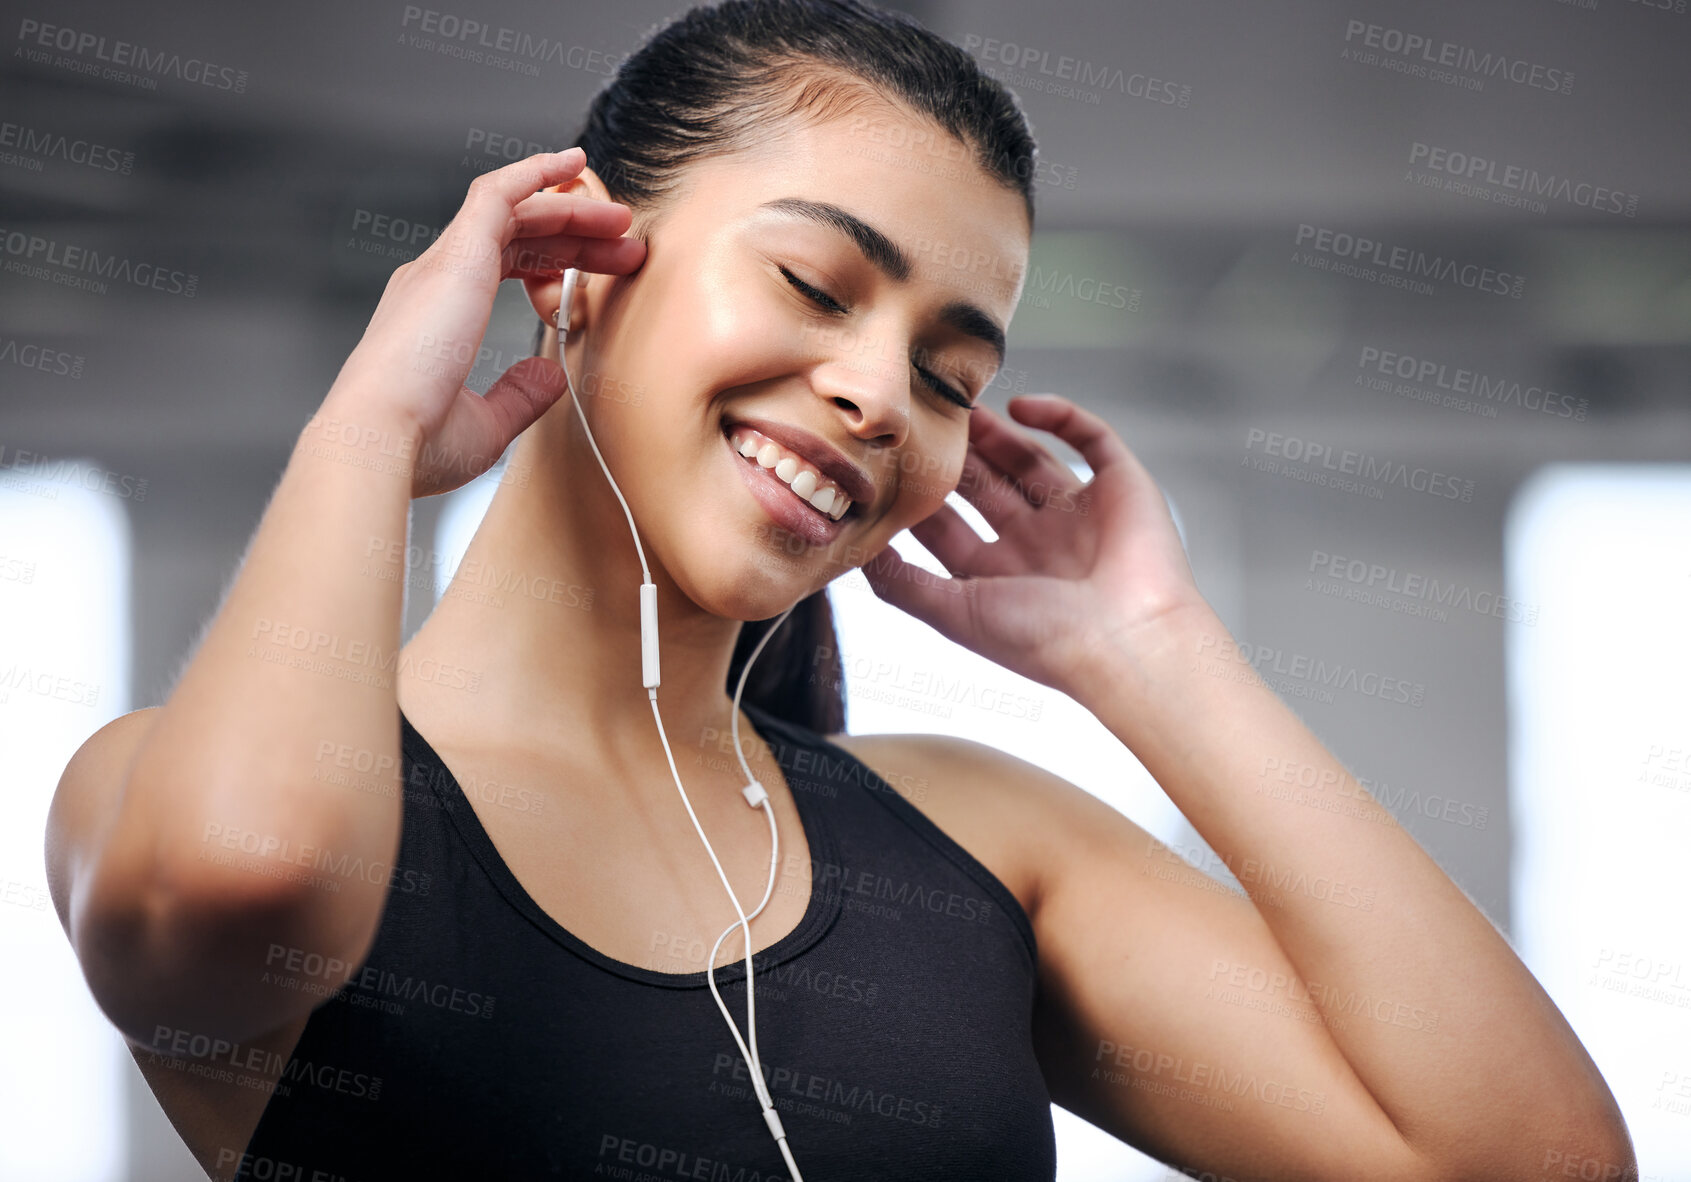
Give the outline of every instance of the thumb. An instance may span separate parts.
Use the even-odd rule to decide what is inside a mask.
[[[482,399],[486,409],[494,418],[507,443],[531,425],[561,397],[569,392],[564,369],[556,362],[545,357],[533,356],[519,361],[506,370],[489,388]]]

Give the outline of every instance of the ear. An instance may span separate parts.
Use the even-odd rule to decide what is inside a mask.
[[[562,275],[537,279],[525,278],[522,282],[530,303],[539,318],[555,333],[556,329],[554,314],[558,312],[562,286]],[[584,166],[581,172],[570,181],[551,186],[547,191],[579,194],[596,200],[607,201],[613,200],[604,184],[591,167]],[[588,273],[584,272],[576,285],[573,311],[578,317],[585,304],[585,295],[588,284]]]

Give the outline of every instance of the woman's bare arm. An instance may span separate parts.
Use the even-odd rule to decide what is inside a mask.
[[[1059,396],[1016,396],[1008,409],[1021,423],[1056,434],[1082,454],[1094,475],[1084,483],[1040,444],[985,407],[973,414],[963,490],[998,536],[987,543],[948,505],[911,531],[967,588],[913,578],[897,554],[878,556],[863,568],[876,592],[960,643],[1077,699],[1137,757],[1249,895],[1246,903],[1134,825],[1059,781],[1023,768],[1005,782],[1038,786],[1059,842],[1049,850],[1037,908],[1042,967],[1052,969],[1047,1046],[1061,1047],[1068,1091],[1176,1161],[1252,1178],[1538,1179],[1549,1168],[1619,1182],[1637,1174],[1629,1134],[1612,1094],[1575,1033],[1494,925],[1264,682],[1197,589],[1161,490],[1105,420]],[[1272,991],[1311,992],[1361,1001],[1369,1018],[1309,1024]],[[1224,1110],[1199,1081],[1276,1080],[1272,1102]],[[1380,696],[1409,698],[1404,686],[1380,680]],[[1275,790],[1289,783],[1311,786],[1307,797]],[[1260,979],[1271,992],[1247,996],[1243,988]],[[1337,1101],[1315,1111],[1316,1091]]]
[[[1180,996],[1182,1008],[1150,1037],[1160,1049],[1226,1029],[1227,1046],[1192,1045],[1196,1058],[1262,1053],[1265,1068],[1345,1099],[1322,1119],[1287,1120],[1311,1146],[1350,1147],[1356,1177],[1377,1172],[1361,1145],[1395,1141],[1364,1132],[1366,1108],[1375,1104],[1430,1178],[1536,1179],[1552,1162],[1576,1162],[1613,1182],[1637,1176],[1626,1124],[1602,1076],[1567,1021],[1488,918],[1265,684],[1207,606],[1168,613],[1120,647],[1105,647],[1075,685],[1079,699],[1138,757],[1249,895],[1257,914],[1246,920],[1221,907],[1206,876],[1162,843],[1118,841],[1098,858],[1074,857],[1073,881],[1071,926],[1108,950],[1126,952],[1158,919],[1100,935],[1100,918],[1130,905],[1113,897],[1156,874],[1158,891],[1210,916],[1205,923],[1171,932],[1158,998]],[[1107,1016],[1096,1039],[1124,1045],[1129,992],[1120,975],[1081,974],[1075,1013]],[[1327,1020],[1312,1026],[1279,1016],[1287,995],[1311,999]],[[1223,1005],[1213,1000],[1260,984],[1284,983],[1240,1003],[1262,1002],[1262,1010]],[[1246,1149],[1225,1166],[1251,1174]],[[1190,1161],[1213,1146],[1185,1145]],[[1301,794],[1277,790],[1286,783],[1310,785]],[[1090,920],[1081,887],[1093,891]],[[1345,1079],[1360,1084],[1353,1104]]]
[[[50,818],[47,850],[53,895],[95,998],[122,1032],[144,1043],[159,1028],[242,1039],[308,1013],[356,970],[376,932],[399,846],[401,807],[397,679],[408,507],[412,497],[456,488],[486,469],[565,389],[558,365],[538,357],[517,362],[482,398],[464,386],[502,279],[544,277],[571,265],[620,274],[640,265],[644,245],[619,237],[631,223],[628,207],[538,188],[575,177],[581,156],[545,153],[475,179],[459,214],[421,257],[395,270],[366,331],[317,413],[302,431],[227,594],[163,707],[103,727],[66,766]],[[432,668],[415,672],[467,693],[477,688],[475,670]],[[302,978],[290,969],[307,956],[321,970]]]
[[[398,735],[394,658],[399,641],[405,531],[411,487],[410,465],[371,464],[377,449],[338,441],[328,403],[301,435],[224,601],[173,691],[138,736],[120,782],[81,783],[82,777],[115,771],[79,751],[60,792],[105,792],[105,804],[81,832],[59,833],[70,936],[95,997],[115,1023],[133,1038],[159,1025],[232,1038],[246,1037],[310,1010],[323,996],[262,985],[271,945],[304,947],[355,967],[379,919],[387,879],[369,868],[393,864],[399,838]],[[360,791],[324,777],[342,749],[359,752],[370,790]],[[415,447],[416,433],[399,418],[366,412],[359,427],[384,433],[397,448]]]

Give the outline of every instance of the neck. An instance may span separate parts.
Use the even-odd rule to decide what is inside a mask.
[[[647,767],[665,762],[642,673],[639,599],[643,573],[625,515],[594,455],[567,393],[519,438],[489,509],[440,601],[408,646],[407,670],[415,675],[429,658],[481,675],[476,691],[441,688],[439,703],[455,718],[454,727],[491,742],[528,742],[548,747],[551,734],[566,739],[576,756],[594,756],[610,766]],[[679,766],[705,744],[716,754],[718,737],[730,734],[732,693],[725,681],[742,622],[705,612],[675,585],[641,535],[657,596],[661,655],[658,700],[666,736]],[[757,738],[744,717],[739,728],[742,745]]]

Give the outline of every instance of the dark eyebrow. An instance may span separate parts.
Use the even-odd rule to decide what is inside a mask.
[[[994,351],[997,365],[1001,367],[1006,353],[1006,336],[1000,326],[978,307],[965,301],[957,301],[948,304],[940,310],[941,321],[967,335],[986,342]]]
[[[913,261],[895,242],[879,230],[837,205],[796,197],[786,197],[764,203],[763,208],[807,219],[837,231],[850,238],[867,260],[885,275],[897,282],[907,281],[914,270]],[[993,318],[976,305],[965,301],[953,301],[940,310],[940,321],[968,336],[984,341],[993,349],[998,365],[1002,365],[1006,349],[1006,334]]]

